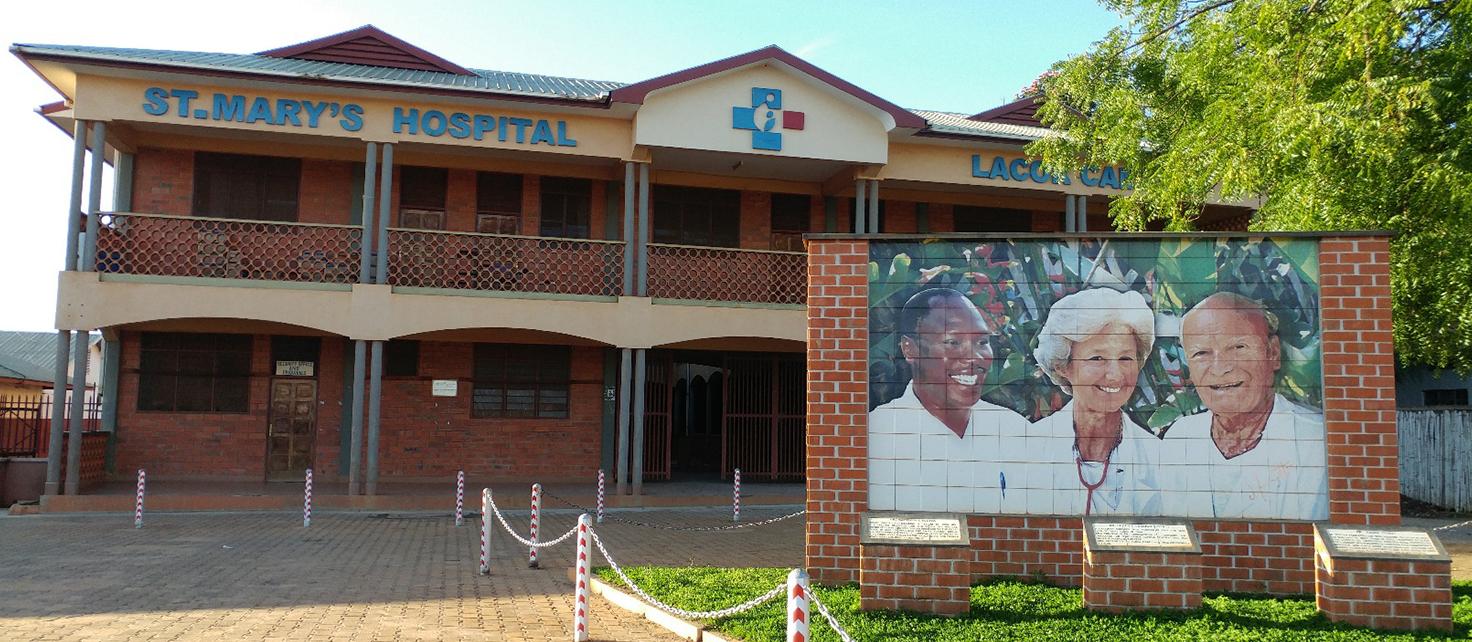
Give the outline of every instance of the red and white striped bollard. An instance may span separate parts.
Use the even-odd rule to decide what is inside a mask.
[[[458,527],[463,525],[463,506],[464,484],[464,472],[462,470],[457,472],[456,490],[455,511],[454,515],[455,519],[455,525]]]
[[[313,485],[313,472],[311,468],[308,468],[305,473],[304,498],[304,503],[303,524],[304,528],[310,526],[311,520],[312,487]]]
[[[535,543],[539,541],[539,520],[542,497],[542,486],[538,483],[534,483],[531,488],[531,507],[529,531],[529,540]],[[528,564],[529,568],[539,568],[538,549],[533,545],[529,550]]]
[[[787,615],[786,642],[806,642],[809,637],[809,626],[810,614],[808,594],[810,590],[810,586],[808,574],[800,568],[794,568],[789,574],[787,581]]]
[[[588,624],[588,615],[590,588],[591,519],[585,512],[578,518],[577,549],[577,557],[575,561],[575,596],[573,630],[573,642],[584,642],[589,639]]]
[[[598,471],[598,476],[596,512],[596,522],[601,524],[604,520],[605,494],[605,472],[601,467]]]
[[[136,492],[135,517],[135,528],[141,528],[143,521],[143,516],[146,476],[144,469],[139,469],[138,474]]]
[[[491,492],[489,488],[483,488],[481,496],[481,524],[479,570],[480,575],[489,575],[490,546],[491,521],[494,517],[491,513]]]
[[[739,468],[735,468],[733,476],[733,522],[739,522],[740,516],[741,482],[741,473]]]

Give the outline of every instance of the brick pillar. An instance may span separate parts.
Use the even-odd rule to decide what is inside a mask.
[[[809,241],[808,254],[807,453],[807,509],[806,566],[814,581],[826,584],[858,581],[860,513],[867,507],[867,283],[868,245],[866,241],[818,239]]]
[[[971,552],[967,546],[908,546],[865,544],[861,548],[860,610],[904,610],[941,615],[961,615],[969,612]]]
[[[1338,551],[1328,542],[1322,527],[1315,527],[1314,534],[1317,607],[1329,621],[1379,629],[1452,631],[1451,560],[1434,536],[1430,536],[1439,554],[1429,558],[1413,559],[1390,556],[1351,555]]]
[[[1324,408],[1329,485],[1330,521],[1336,524],[1396,525],[1400,523],[1398,448],[1397,444],[1389,266],[1389,239],[1383,236],[1323,237],[1318,251],[1321,277]]]

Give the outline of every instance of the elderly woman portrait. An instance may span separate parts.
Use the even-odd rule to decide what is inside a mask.
[[[1154,316],[1144,297],[1138,292],[1095,287],[1065,296],[1052,306],[1038,336],[1034,357],[1045,375],[1072,399],[1057,412],[1028,428],[1028,448],[1052,464],[1035,464],[1050,472],[1029,473],[1028,513],[1159,515],[1161,502],[1155,462],[1159,440],[1122,411],[1136,389],[1138,377],[1154,343]],[[1051,483],[1052,493],[1040,492]]]

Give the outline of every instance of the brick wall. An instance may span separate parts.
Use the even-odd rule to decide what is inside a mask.
[[[739,215],[740,219],[739,238],[739,247],[745,249],[755,249],[766,250],[771,249],[771,192],[741,191],[740,196]]]
[[[971,555],[965,546],[900,546],[871,544],[862,546],[861,559],[860,609],[905,610],[944,615],[959,615],[969,612]]]
[[[134,155],[133,196],[132,210],[136,212],[184,216],[190,215],[192,208],[193,173],[193,152],[173,149],[141,148]]]
[[[1388,275],[1388,240],[1382,237],[1323,237],[1320,246],[1325,415],[1331,523],[1398,524],[1399,515]],[[825,238],[809,242],[808,357],[808,500],[807,565],[816,582],[829,583],[856,581],[859,566],[858,517],[867,507],[867,241]],[[1202,545],[1202,582],[1206,590],[1303,594],[1313,591],[1312,536],[1310,523],[1221,521],[1195,521]],[[973,544],[973,579],[1004,575],[1039,576],[1062,585],[1078,585],[1082,565],[1081,520],[1073,517],[1029,516],[970,516]],[[945,208],[931,207],[932,230],[944,216]]]
[[[350,214],[354,199],[361,199],[361,194],[353,193],[354,165],[347,162],[303,159],[299,187],[298,222],[307,223],[346,224],[350,223]]]
[[[1139,608],[1188,610],[1200,608],[1203,588],[1200,553],[1171,552],[1086,550],[1083,583],[1083,602],[1090,611],[1121,612]]]

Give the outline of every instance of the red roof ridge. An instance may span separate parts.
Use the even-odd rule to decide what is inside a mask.
[[[459,75],[476,76],[476,73],[396,37],[371,24],[367,24],[351,30],[280,48],[259,52],[255,55],[283,58],[291,58],[416,70],[437,71]]]
[[[897,127],[923,129],[927,124],[924,118],[877,96],[823,70],[775,45],[766,47],[624,86],[612,91],[610,95],[611,102],[634,104],[643,104],[649,93],[664,88],[749,65],[767,59],[780,61],[892,116]]]
[[[1036,108],[1043,100],[1043,94],[1039,94],[1032,96],[1027,96],[1005,104],[967,117],[968,120],[1011,124],[1038,127],[1046,127],[1036,116]]]

